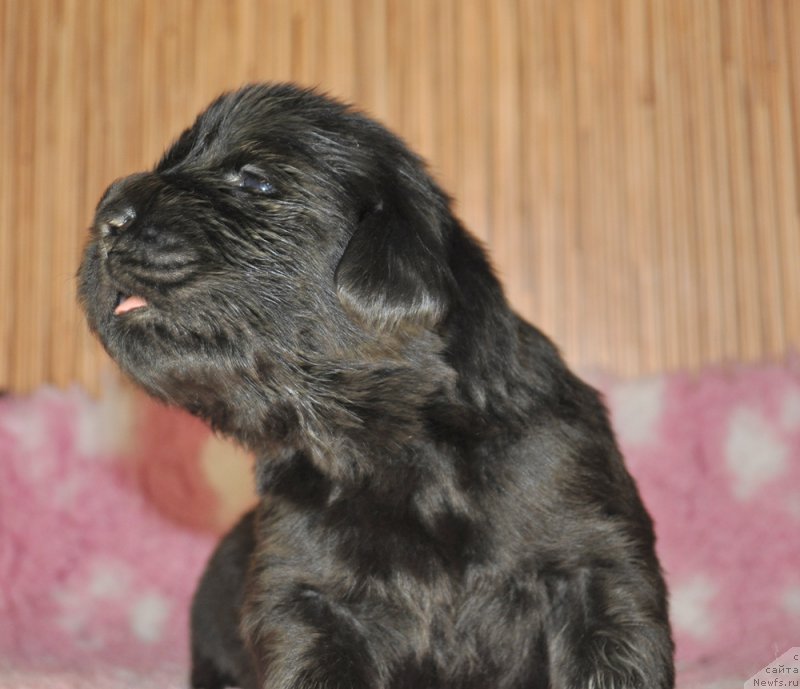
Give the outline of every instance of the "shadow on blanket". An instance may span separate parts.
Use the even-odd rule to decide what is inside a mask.
[[[215,539],[208,534],[187,529],[164,517],[141,490],[120,450],[107,440],[122,422],[118,408],[107,400],[94,401],[77,389],[61,392],[45,388],[31,397],[0,399],[0,687],[30,688],[93,687],[184,687],[188,661],[187,614],[190,596]],[[593,382],[605,392],[627,461],[656,523],[659,551],[672,592],[672,616],[678,651],[679,689],[736,687],[791,646],[800,646],[800,361],[782,365],[711,370],[697,376],[678,374],[626,382],[595,376]]]

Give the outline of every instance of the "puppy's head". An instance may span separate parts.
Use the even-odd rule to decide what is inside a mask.
[[[273,406],[304,396],[320,377],[320,362],[327,362],[327,371],[352,365],[357,352],[398,349],[386,341],[421,337],[436,330],[448,308],[451,277],[449,270],[448,203],[415,156],[379,124],[326,97],[287,85],[257,85],[220,97],[185,131],[154,169],[113,182],[99,203],[79,275],[79,296],[91,327],[119,365],[151,394],[200,414],[225,431],[243,423],[267,403]]]

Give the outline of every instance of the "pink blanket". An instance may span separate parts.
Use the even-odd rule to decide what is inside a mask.
[[[28,398],[0,398],[0,688],[177,688],[187,686],[187,608],[196,580],[213,545],[213,537],[178,526],[154,508],[108,440],[118,422],[106,401],[95,402],[77,389],[61,392],[45,389]],[[696,377],[681,374],[629,382],[598,378],[594,381],[605,393],[631,470],[656,521],[660,553],[672,592],[671,609],[678,650],[679,689],[738,689],[751,676],[793,646],[800,646],[800,363],[710,371]]]

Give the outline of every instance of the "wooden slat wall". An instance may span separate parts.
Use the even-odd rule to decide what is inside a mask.
[[[472,230],[487,242],[514,304],[561,345],[569,361],[580,368],[601,367],[626,375],[719,362],[777,357],[800,344],[800,0],[4,0],[0,2],[0,388],[23,391],[45,382],[63,385],[76,380],[94,388],[106,360],[87,332],[75,305],[74,274],[94,204],[108,181],[152,163],[171,140],[215,94],[252,80],[291,79],[354,101],[396,129],[428,159]]]

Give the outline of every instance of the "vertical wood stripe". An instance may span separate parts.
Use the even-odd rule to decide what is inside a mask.
[[[635,375],[673,368],[780,357],[800,346],[800,2],[793,0],[223,0],[0,0],[0,345],[0,388],[23,392],[43,383],[63,385],[76,381],[96,390],[108,362],[86,328],[75,301],[75,273],[95,202],[111,180],[152,164],[205,104],[222,91],[256,80],[293,80],[353,101],[400,133],[429,163],[471,230],[487,244],[515,307],[555,339],[572,365]]]

